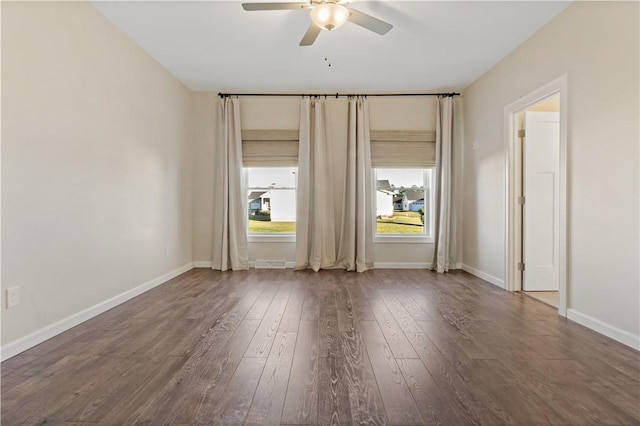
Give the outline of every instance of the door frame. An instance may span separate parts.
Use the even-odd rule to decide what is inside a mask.
[[[558,312],[560,316],[566,317],[567,312],[567,160],[567,76],[566,74],[507,105],[504,110],[505,170],[505,255],[505,289],[509,291],[520,291],[522,287],[522,279],[517,267],[520,257],[520,241],[522,229],[522,224],[517,192],[520,187],[520,150],[516,122],[518,114],[530,106],[545,98],[556,94],[560,94],[559,182],[559,227],[558,231],[559,245],[559,289]]]

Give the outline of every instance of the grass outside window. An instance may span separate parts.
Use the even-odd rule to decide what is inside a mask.
[[[249,219],[249,233],[264,234],[272,233],[285,234],[295,234],[296,231],[295,222],[277,222],[265,221],[253,220]]]
[[[394,212],[392,217],[386,217],[378,218],[376,222],[377,232],[379,234],[424,234],[424,226],[421,221],[420,213],[416,212]]]

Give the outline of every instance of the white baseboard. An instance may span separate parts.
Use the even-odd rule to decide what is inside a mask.
[[[196,268],[211,268],[212,261],[194,261],[193,263],[193,267]],[[287,269],[291,269],[295,268],[295,262],[293,261],[287,261],[285,265],[286,270]],[[254,268],[255,266],[255,262],[250,260],[249,264],[249,268]]]
[[[429,262],[374,262],[374,269],[430,269],[433,264]],[[211,261],[194,261],[193,264],[194,268],[211,268]],[[295,269],[295,261],[286,261],[286,269]],[[449,269],[463,269],[463,263],[456,263],[454,266]],[[249,261],[249,268],[255,268],[255,261]]]
[[[374,269],[430,269],[432,264],[429,262],[420,263],[422,262],[374,262]],[[193,263],[195,268],[211,268],[211,262],[203,261],[194,261]],[[286,269],[295,269],[295,261],[286,261]],[[255,266],[255,261],[249,261],[249,267],[253,269]],[[461,264],[456,264],[454,269],[462,269]]]
[[[286,261],[285,264],[285,269],[294,269],[295,267],[295,261]],[[255,267],[255,261],[249,261],[249,268],[254,269]]]
[[[620,329],[612,325],[582,313],[573,309],[567,309],[567,318],[621,343],[640,351],[640,336],[631,333]]]
[[[374,262],[374,269],[430,269],[433,264],[429,262]],[[193,264],[195,268],[211,268],[211,261],[194,261]],[[286,269],[295,269],[295,261],[286,261]],[[452,269],[463,269],[463,263],[456,263]],[[255,261],[249,261],[249,267],[253,269],[255,266]]]
[[[465,264],[462,264],[460,268],[469,273],[501,288],[505,290],[505,285],[504,280],[496,277]]]
[[[0,351],[0,359],[3,361],[12,357],[84,322],[147,291],[193,268],[193,263],[190,263],[131,289],[79,312],[23,337],[3,345]]]
[[[431,269],[433,264],[430,262],[374,262],[374,268],[377,269]],[[462,264],[460,263],[450,264],[449,269],[462,269]]]
[[[432,263],[428,262],[374,262],[374,268],[377,269],[428,269],[432,267]]]

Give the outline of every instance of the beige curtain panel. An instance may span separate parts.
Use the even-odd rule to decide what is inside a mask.
[[[213,223],[213,244],[212,269],[224,271],[229,270],[248,270],[247,219],[246,199],[243,183],[242,143],[239,100],[235,98],[225,97],[220,99],[220,110],[218,118],[218,136],[215,144],[214,187],[214,199],[215,205]]]
[[[438,99],[436,111],[436,143],[435,196],[434,216],[435,220],[434,233],[434,251],[432,263],[432,268],[440,273],[447,272],[452,262],[450,258],[452,225],[453,225],[452,214],[452,153],[454,121],[453,97],[444,97]]]
[[[373,267],[373,201],[374,191],[372,182],[371,159],[371,148],[368,101],[361,97],[349,98],[348,113],[348,122],[346,176],[343,210],[337,264],[351,271],[363,272]]]
[[[304,98],[301,102],[299,140],[297,204],[296,241],[296,269],[311,269],[315,271],[336,266],[336,243],[335,239],[336,229],[334,214],[334,197],[332,173],[327,136],[327,129],[325,105],[324,101],[317,98]]]

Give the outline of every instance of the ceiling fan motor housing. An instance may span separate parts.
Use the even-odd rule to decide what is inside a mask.
[[[336,3],[323,3],[313,7],[310,14],[313,21],[316,25],[328,31],[330,31],[341,26],[346,22],[350,15],[349,11],[346,7]]]

